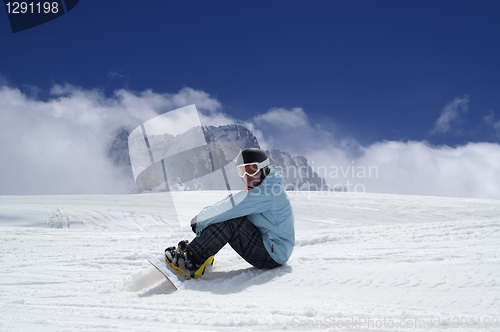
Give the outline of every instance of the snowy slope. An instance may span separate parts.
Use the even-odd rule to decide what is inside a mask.
[[[0,331],[179,331],[183,330],[218,331],[272,331],[293,330],[366,331],[450,330],[475,331],[497,322],[489,331],[500,331],[500,200],[487,200],[325,192],[321,193],[291,192],[290,196],[295,211],[297,245],[290,261],[284,267],[262,272],[251,267],[226,246],[217,256],[213,270],[200,279],[185,282],[182,290],[174,292],[163,278],[146,260],[153,255],[161,255],[164,247],[194,236],[189,229],[179,227],[170,213],[168,193],[115,196],[0,196]],[[185,192],[186,200],[192,204],[194,211],[224,196],[224,192]]]

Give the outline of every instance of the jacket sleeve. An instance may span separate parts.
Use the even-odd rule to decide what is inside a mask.
[[[265,194],[256,188],[247,192],[243,191],[238,192],[236,195],[229,195],[224,199],[210,206],[206,207],[197,215],[196,233],[198,237],[202,230],[211,224],[220,222],[239,217],[264,212],[269,210],[273,203],[273,194]]]

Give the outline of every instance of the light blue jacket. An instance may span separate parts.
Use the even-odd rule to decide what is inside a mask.
[[[291,255],[295,244],[294,223],[294,218],[291,205],[285,190],[282,184],[283,178],[272,170],[270,173],[258,187],[248,191],[241,191],[234,195],[230,195],[224,199],[210,206],[206,207],[197,215],[196,233],[198,237],[204,229],[211,224],[220,222],[246,215],[251,222],[260,230],[266,250],[275,261],[280,264],[286,263]]]

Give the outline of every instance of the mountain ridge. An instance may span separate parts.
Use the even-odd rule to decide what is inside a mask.
[[[286,190],[293,191],[307,191],[330,190],[325,180],[313,171],[306,158],[299,155],[293,156],[288,152],[275,148],[274,149],[265,151],[270,160],[270,168],[274,170],[283,177],[283,184]],[[229,142],[238,145],[241,150],[249,148],[260,148],[260,144],[255,136],[250,130],[239,124],[216,126],[203,126],[203,132],[207,143],[216,142]],[[133,179],[128,146],[128,136],[132,130],[123,127],[110,146],[108,153],[108,157],[113,163],[118,168],[122,171],[130,184],[131,192],[139,193],[149,191],[138,187]],[[192,189],[181,184],[170,189],[175,191],[182,190],[198,190],[199,184]],[[211,188],[214,189],[226,189],[224,188]]]

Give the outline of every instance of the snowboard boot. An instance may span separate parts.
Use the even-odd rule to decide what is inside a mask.
[[[206,267],[213,265],[214,256],[209,257],[203,264],[197,264],[193,262],[192,253],[187,251],[187,246],[189,242],[187,240],[179,241],[177,248],[173,246],[165,249],[165,259],[168,265],[180,276],[185,279],[196,279],[200,277],[204,274]]]

